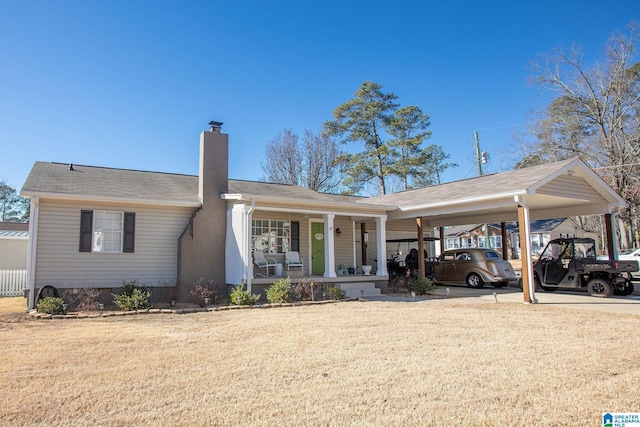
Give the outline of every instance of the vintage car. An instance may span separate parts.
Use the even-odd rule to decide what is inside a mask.
[[[436,283],[464,283],[473,288],[481,288],[487,283],[499,288],[512,283],[516,286],[519,279],[516,275],[511,264],[503,259],[497,251],[486,248],[463,248],[444,251],[439,257],[432,261],[431,274]]]

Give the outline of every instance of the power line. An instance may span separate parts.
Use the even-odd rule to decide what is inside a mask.
[[[480,131],[493,130],[509,128],[517,127],[526,125],[526,123],[519,123],[521,124],[516,124],[508,125],[493,127],[478,129],[476,129]]]
[[[635,162],[637,163],[627,163],[619,165],[615,165],[607,166],[595,167],[591,169],[595,170],[604,169],[614,168],[618,168],[624,166],[636,166],[640,165],[640,162]]]

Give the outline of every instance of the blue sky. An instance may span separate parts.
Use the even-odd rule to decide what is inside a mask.
[[[515,132],[522,131],[531,111],[545,103],[546,95],[528,84],[530,60],[559,46],[582,45],[587,62],[602,58],[606,41],[614,31],[624,32],[630,20],[640,21],[640,6],[636,0],[586,1],[459,1],[455,2],[395,1],[137,1],[0,1],[0,178],[20,190],[35,160],[190,174],[198,174],[198,138],[210,120],[219,120],[230,137],[230,178],[256,180],[262,176],[260,165],[266,143],[287,127],[301,134],[306,129],[319,130],[336,106],[350,99],[365,79],[382,84],[384,91],[395,93],[401,106],[416,105],[431,116],[432,143],[440,145],[459,166],[442,177],[448,181],[476,176],[473,130],[479,130],[481,148],[491,154],[487,172],[508,171],[514,164]]]

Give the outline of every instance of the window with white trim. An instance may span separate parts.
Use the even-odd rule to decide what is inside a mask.
[[[135,249],[135,222],[136,214],[132,212],[108,211],[81,210],[80,215],[79,251],[84,252],[107,253],[134,253]]]
[[[254,219],[252,222],[252,249],[266,253],[277,254],[283,254],[288,251],[293,250],[297,250],[292,243],[292,227],[292,221],[280,220],[272,220]]]
[[[123,220],[123,212],[107,211],[99,211],[94,211],[92,248],[92,252],[105,252],[118,253],[122,252]]]

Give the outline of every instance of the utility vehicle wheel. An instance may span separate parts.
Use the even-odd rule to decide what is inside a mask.
[[[540,280],[539,279],[537,275],[534,275],[534,282],[535,290],[536,292],[540,290],[541,288]],[[524,289],[523,280],[521,276],[518,281],[518,285],[521,291],[522,290],[523,292]]]
[[[480,288],[484,287],[484,282],[481,277],[481,276],[476,273],[471,273],[467,276],[466,280],[467,286],[473,288]]]
[[[614,289],[614,295],[627,296],[632,294],[634,290],[634,285],[629,281],[627,281],[621,289]]]
[[[587,290],[590,295],[596,297],[608,297],[612,295],[614,289],[612,284],[605,280],[595,278],[597,279],[591,279],[587,284]]]

